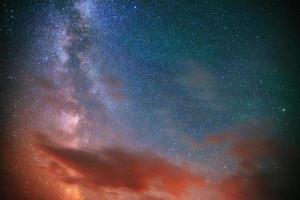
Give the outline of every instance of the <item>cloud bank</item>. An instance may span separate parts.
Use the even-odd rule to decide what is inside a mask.
[[[189,188],[202,186],[205,183],[204,178],[189,171],[187,168],[174,165],[168,161],[149,153],[145,152],[140,153],[127,151],[127,150],[117,147],[105,149],[95,152],[91,152],[58,146],[50,141],[48,138],[42,135],[36,135],[37,140],[36,145],[45,153],[53,159],[49,167],[50,171],[63,181],[70,184],[77,184],[94,189],[100,188],[121,189],[125,189],[137,193],[142,193],[153,189],[173,195],[183,195]],[[74,173],[73,174],[69,172],[70,168]]]

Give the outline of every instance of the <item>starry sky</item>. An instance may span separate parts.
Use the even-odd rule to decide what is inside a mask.
[[[32,200],[199,200],[263,200],[296,199],[299,170],[299,108],[300,96],[298,91],[300,28],[298,19],[300,7],[293,1],[188,1],[174,0],[154,1],[72,0],[60,1],[56,0],[42,1],[1,1],[0,46],[1,121],[0,151],[1,199]]]

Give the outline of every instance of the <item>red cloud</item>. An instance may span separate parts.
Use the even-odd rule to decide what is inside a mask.
[[[222,196],[222,200],[269,200],[294,199],[298,195],[296,183],[297,183],[299,174],[299,156],[295,154],[281,142],[269,136],[265,135],[252,127],[243,126],[243,131],[231,132],[227,132],[223,134],[209,136],[204,143],[206,145],[218,145],[224,143],[230,144],[230,155],[238,160],[238,167],[234,175],[228,176],[221,180],[219,182],[215,188]],[[252,133],[245,135],[241,135],[246,130],[248,133],[251,129]]]
[[[141,193],[153,188],[158,188],[163,192],[175,195],[183,194],[189,188],[193,186],[199,186],[203,184],[204,178],[194,174],[182,167],[174,165],[169,162],[150,153],[142,153],[130,152],[120,148],[115,148],[105,149],[95,153],[67,148],[58,146],[52,143],[45,137],[38,135],[37,146],[48,155],[54,158],[55,162],[52,162],[50,169],[63,180],[68,183],[75,184],[79,184],[93,188],[102,187],[114,189],[128,189],[137,193]],[[72,175],[68,173],[68,169],[75,171],[77,175]]]

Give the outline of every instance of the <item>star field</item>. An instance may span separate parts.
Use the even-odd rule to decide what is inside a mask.
[[[3,199],[72,199],[85,200],[102,199],[181,200],[288,199],[297,195],[295,185],[299,155],[295,155],[299,145],[298,126],[298,76],[299,30],[296,18],[296,7],[280,1],[253,2],[197,1],[103,1],[92,0],[61,1],[52,0],[43,2],[34,1],[1,3],[1,80],[3,91],[1,95],[1,123],[4,131],[1,152],[3,158],[1,163],[4,180],[9,180],[3,191]],[[40,191],[35,188],[36,183],[42,186]],[[16,193],[9,192],[14,185]]]

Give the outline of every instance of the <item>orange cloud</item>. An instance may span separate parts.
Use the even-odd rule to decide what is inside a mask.
[[[239,124],[221,133],[215,134],[211,134],[201,142],[197,142],[194,138],[188,137],[183,137],[183,142],[196,150],[200,151],[210,146],[224,146],[225,143],[229,149],[228,154],[237,161],[233,174],[225,175],[211,184],[205,185],[221,196],[216,199],[227,200],[270,200],[293,199],[298,199],[300,195],[297,187],[299,178],[300,158],[297,153],[299,149],[292,149],[286,145],[279,138],[273,137],[269,134],[272,130],[271,121],[262,121],[260,122]],[[200,197],[205,200],[208,198]]]
[[[96,188],[127,189],[136,193],[142,193],[148,191],[153,188],[159,189],[159,191],[174,195],[179,195],[183,194],[191,187],[196,186],[200,186],[204,184],[204,178],[195,174],[191,173],[188,169],[174,165],[169,162],[150,153],[144,152],[145,153],[130,152],[118,147],[100,150],[96,153],[62,147],[52,143],[49,139],[41,135],[37,135],[37,146],[44,152],[54,160],[50,166],[51,171],[67,183],[78,184],[92,188]],[[68,169],[74,171],[76,175],[68,172]]]
[[[299,174],[299,169],[300,165],[299,160],[299,156],[294,153],[281,142],[273,137],[261,133],[261,129],[256,129],[248,126],[244,126],[240,131],[226,132],[222,134],[212,135],[207,138],[204,143],[207,145],[218,145],[224,143],[230,144],[230,149],[229,154],[238,160],[238,165],[234,174],[227,176],[223,179],[218,181],[220,183],[213,187],[222,195],[222,199],[227,200],[268,200],[291,199],[298,199],[294,197],[300,194],[297,191],[297,185]],[[245,131],[249,132],[251,130],[253,131],[249,134],[245,135],[241,134]]]

